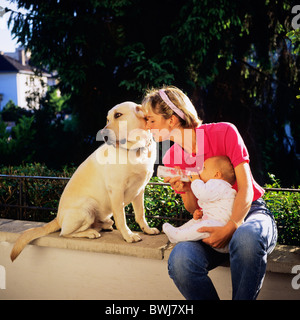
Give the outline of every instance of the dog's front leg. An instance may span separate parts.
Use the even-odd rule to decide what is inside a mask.
[[[156,228],[150,228],[145,218],[144,203],[144,190],[142,190],[138,196],[132,201],[133,209],[134,207],[135,219],[136,221],[139,225],[144,233],[154,235],[154,234],[158,234],[160,233],[158,229]]]
[[[120,190],[115,190],[111,192],[110,193],[110,197],[113,214],[113,215],[117,229],[120,231],[124,239],[128,242],[137,242],[141,240],[141,237],[137,234],[132,232],[128,227],[126,221],[126,217],[124,207],[124,195],[122,191]]]

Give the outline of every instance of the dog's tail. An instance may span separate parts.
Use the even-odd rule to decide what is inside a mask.
[[[42,227],[34,228],[27,230],[23,233],[20,236],[17,240],[11,252],[10,256],[12,261],[14,261],[29,242],[40,237],[47,235],[60,229],[58,222],[56,217],[55,219],[43,226]]]

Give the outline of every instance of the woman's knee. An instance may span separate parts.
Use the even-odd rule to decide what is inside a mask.
[[[169,274],[172,279],[177,278],[182,278],[193,273],[197,271],[198,272],[202,270],[207,273],[206,267],[207,265],[205,254],[202,243],[196,242],[179,242],[173,249],[170,255],[168,262],[168,268]]]
[[[187,267],[187,257],[188,253],[186,249],[186,246],[184,242],[180,243],[178,243],[173,249],[169,257],[168,262],[168,270],[169,274],[172,279],[177,278],[180,274],[183,275],[185,274],[185,270]]]
[[[231,256],[235,255],[244,261],[248,261],[249,259],[253,258],[258,255],[262,256],[266,253],[267,247],[267,241],[262,235],[259,224],[255,224],[247,225],[246,224],[239,227],[234,234],[229,244],[229,250]]]
[[[212,256],[223,255],[205,245],[200,241],[190,242],[182,242],[177,244],[171,253],[169,259],[169,274],[172,279],[179,290],[186,299],[200,300],[207,299],[213,300],[219,298],[211,281],[207,275],[208,271],[209,261],[214,260]]]

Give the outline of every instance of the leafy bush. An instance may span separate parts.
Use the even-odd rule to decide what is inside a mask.
[[[0,207],[0,218],[7,218],[40,221],[48,222],[54,218],[58,206],[59,200],[67,181],[57,180],[44,180],[26,179],[22,185],[23,195],[23,203],[27,206],[54,208],[52,211],[41,210],[23,209],[23,214],[21,218],[18,214],[19,209],[3,208]],[[159,185],[147,185],[145,192],[145,208],[147,220],[151,227],[156,227],[161,230],[163,223],[168,222],[178,226],[192,217],[184,208],[180,195],[175,195],[173,191],[169,186]],[[278,243],[292,245],[300,245],[300,193],[295,193],[280,191],[267,191],[264,196],[267,205],[273,214],[277,223],[279,236]],[[4,167],[0,168],[0,173],[10,175],[44,176],[61,177],[71,177],[76,168],[70,167],[65,167],[62,171],[50,170],[44,165],[36,163],[15,167]],[[21,181],[13,179],[0,179],[0,204],[18,205],[20,196],[19,185]],[[127,219],[129,227],[133,230],[139,230],[139,226],[135,223],[132,205],[130,204],[125,209],[128,219]],[[270,175],[271,183],[265,186],[267,188],[280,188],[280,182],[274,176]],[[163,182],[158,177],[152,177],[151,182]]]
[[[90,154],[91,149],[95,149],[94,140],[90,141],[85,141],[78,127],[78,117],[72,114],[69,105],[68,107],[69,96],[65,95],[61,96],[58,90],[50,87],[45,97],[39,97],[40,104],[38,109],[32,109],[26,110],[17,106],[10,100],[0,112],[0,160],[2,165],[19,165],[25,162],[30,163],[34,162],[45,163],[50,167],[55,168],[61,168],[64,164],[71,163],[80,164],[88,154]],[[7,130],[7,122],[11,122],[16,124],[11,130]]]
[[[300,192],[271,191],[265,192],[264,199],[269,209],[274,215],[277,224],[278,232],[278,243],[283,244],[296,245],[300,246]],[[269,175],[271,180],[271,184],[268,184],[264,187],[269,188],[280,188],[280,181],[273,176],[275,175]]]
[[[3,121],[7,121],[10,122],[12,121],[16,122],[23,116],[28,116],[28,117],[32,116],[32,114],[31,110],[28,110],[24,108],[21,108],[14,104],[15,103],[11,100],[9,100],[6,104],[1,111],[1,114]]]
[[[31,179],[26,179],[22,180],[18,179],[0,179],[0,204],[7,205],[14,205],[16,206],[20,204],[20,197],[22,200],[22,204],[26,206],[31,206],[45,208],[51,208],[55,209],[51,211],[47,210],[23,209],[21,216],[19,208],[0,208],[0,218],[7,218],[48,222],[55,217],[60,197],[67,182],[66,180]],[[35,176],[62,177],[71,177],[75,170],[75,168],[69,168],[65,167],[62,171],[50,170],[45,165],[37,164],[28,164],[21,166],[14,166],[2,167],[0,170],[0,174],[12,175]],[[22,193],[20,191],[20,185],[21,183]]]
[[[50,221],[56,213],[60,197],[67,182],[63,180],[31,179],[26,179],[22,184],[23,193],[22,200],[26,206],[32,206],[48,208],[54,208],[55,210],[49,211],[39,210],[23,209],[22,218],[18,214],[18,208],[14,209],[8,208],[0,208],[0,218],[8,218],[41,221]],[[157,186],[147,185],[145,193],[145,206],[148,222],[151,227],[157,227],[161,229],[162,224],[168,220],[178,225],[189,218],[189,213],[184,209],[180,195],[175,195],[172,189],[167,186]],[[59,177],[71,177],[76,168],[72,167],[66,167],[61,171],[52,170],[43,165],[37,163],[12,167],[12,166],[0,168],[0,174],[13,175]],[[12,179],[0,179],[0,204],[19,205],[20,193],[19,189],[20,180]],[[131,203],[124,209],[128,217],[128,225],[134,230],[139,230],[139,226],[135,223],[133,209]],[[158,177],[151,180],[163,182]]]
[[[191,218],[190,213],[185,210],[180,194],[174,194],[174,192],[169,186],[161,185],[147,185],[145,191],[145,199],[144,201],[147,220],[150,227],[155,227],[161,230],[163,223],[168,222],[178,226],[182,224],[186,221]],[[139,226],[135,223],[133,215],[134,215],[133,209],[131,204],[126,207],[126,214],[130,216],[128,220],[128,225],[134,230],[139,230]],[[151,182],[163,182],[163,180],[154,176],[151,180]]]
[[[12,129],[10,133],[6,129],[7,125],[2,121],[0,116],[0,146],[1,162],[4,163],[8,161],[11,163],[15,164],[22,161],[31,161],[34,154],[34,149],[33,151],[32,144],[36,131],[32,128],[34,117],[27,117],[24,115],[18,119],[18,123]]]

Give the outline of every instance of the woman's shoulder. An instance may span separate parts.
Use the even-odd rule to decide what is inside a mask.
[[[214,132],[221,131],[226,131],[232,129],[236,131],[237,131],[237,129],[235,125],[229,122],[219,122],[215,123],[211,123],[203,124],[197,128],[196,129],[196,130],[203,129],[206,131],[216,131]]]
[[[239,133],[235,125],[231,123],[227,122],[218,122],[216,123],[211,123],[203,124],[196,128],[196,130],[204,130],[204,136],[207,137],[203,139],[208,139],[212,141],[219,141],[221,138],[222,142],[225,138],[234,141],[239,139]],[[184,157],[184,152],[182,148],[178,144],[174,143],[166,152],[163,157],[163,161],[164,165],[173,167],[175,164],[175,162],[177,166],[179,162],[182,165]]]
[[[180,146],[175,143],[166,151],[166,152],[162,160],[163,164],[166,166],[174,167],[176,162],[175,159],[179,160],[179,157],[182,159],[184,151],[183,150]],[[182,163],[182,160],[180,160],[179,164],[180,163]]]

